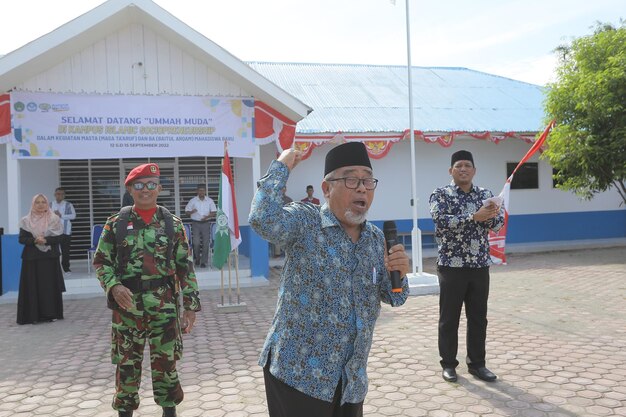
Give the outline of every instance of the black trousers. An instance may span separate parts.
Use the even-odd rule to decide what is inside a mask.
[[[338,385],[332,402],[328,402],[314,398],[305,394],[286,384],[272,375],[269,371],[269,362],[264,368],[264,377],[269,415],[271,417],[363,417],[363,402],[357,403],[346,403],[340,406],[341,398],[341,388],[342,386],[341,379]]]
[[[456,360],[458,345],[458,330],[461,310],[464,303],[467,322],[467,333],[466,337],[467,349],[466,363],[473,368],[485,366],[485,347],[487,323],[487,306],[489,291],[489,268],[458,268],[438,266],[438,274],[440,286],[440,298],[439,302],[440,312],[438,331],[438,345],[442,368],[450,367],[454,368],[460,363]]]
[[[64,272],[70,271],[70,255],[71,235],[62,234],[60,244],[61,256],[61,264]]]

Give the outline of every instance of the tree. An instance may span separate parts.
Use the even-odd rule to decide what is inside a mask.
[[[544,155],[556,171],[555,177],[559,188],[571,190],[583,198],[590,200],[596,194],[615,187],[626,204],[626,21],[621,20],[618,27],[608,24],[598,23],[593,34],[575,39],[568,45],[561,46],[555,50],[560,56],[556,72],[557,81],[549,85],[545,106],[548,120],[554,119],[557,123],[548,140],[548,146]]]

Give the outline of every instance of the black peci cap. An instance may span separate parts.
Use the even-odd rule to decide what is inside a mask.
[[[454,166],[455,163],[460,160],[464,160],[471,161],[474,166],[474,162],[472,154],[468,151],[464,150],[460,150],[452,154],[451,159],[451,166]]]
[[[327,153],[325,160],[325,165],[324,176],[336,169],[347,166],[364,166],[372,168],[368,154],[365,145],[360,142],[348,142],[335,147]]]

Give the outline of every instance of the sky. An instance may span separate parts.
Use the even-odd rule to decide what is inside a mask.
[[[388,0],[156,0],[158,5],[238,58],[247,61],[395,65],[407,65],[406,0],[396,0],[394,4]],[[618,25],[620,17],[626,19],[626,0],[447,0],[433,1],[409,0],[411,59],[413,66],[462,67],[540,85],[555,81],[554,69],[558,63],[553,49],[578,37],[591,34],[597,21]],[[103,0],[5,0],[1,8],[3,18],[0,24],[0,54],[6,54],[36,39],[101,4]]]

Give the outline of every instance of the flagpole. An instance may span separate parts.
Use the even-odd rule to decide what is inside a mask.
[[[411,172],[412,194],[411,204],[412,208],[412,219],[413,225],[411,237],[413,273],[422,272],[422,259],[421,236],[418,226],[417,213],[417,193],[416,178],[415,155],[415,143],[414,126],[413,103],[412,68],[411,51],[410,28],[410,21],[409,0],[405,0],[406,8],[406,26],[407,48],[408,95],[409,107],[409,120],[411,164]]]
[[[413,94],[412,71],[410,30],[410,15],[409,0],[405,0],[406,10],[406,16],[407,60],[408,86],[409,119],[411,166],[412,200],[411,198],[413,228],[411,233],[412,257],[412,264],[413,274],[407,274],[409,281],[410,295],[417,295],[437,293],[439,292],[438,278],[434,275],[423,272],[422,257],[422,245],[421,232],[418,227],[417,212],[417,202],[416,165],[414,124],[413,105]]]
[[[239,269],[238,247],[232,252],[234,252],[235,260],[235,268],[236,282],[236,286],[237,304],[240,304],[240,291],[239,280],[239,276],[238,271],[239,273]]]
[[[231,274],[231,253],[228,254],[228,262],[227,260],[228,266],[228,301],[229,305],[232,304],[232,293]]]
[[[216,268],[220,268],[221,280],[221,299],[222,303],[218,306],[219,311],[226,313],[244,311],[247,304],[240,302],[239,280],[238,271],[238,251],[237,247],[241,241],[237,216],[234,184],[227,146],[227,142],[224,142],[224,157],[222,160],[222,166],[220,178],[220,189],[218,201],[218,210],[216,218],[217,227],[215,245],[214,243],[215,252],[212,259]],[[237,303],[233,304],[233,289],[232,274],[233,262],[235,262],[235,269]],[[228,285],[227,296],[228,302],[225,306],[224,275],[224,270],[226,262],[228,270]],[[236,257],[233,261],[233,252]]]
[[[224,304],[224,275],[223,266],[220,270],[221,281],[221,285],[220,287],[221,291],[220,292],[221,303],[222,307]]]

